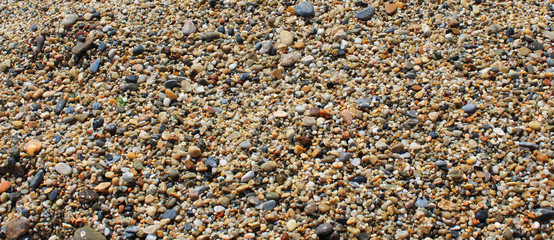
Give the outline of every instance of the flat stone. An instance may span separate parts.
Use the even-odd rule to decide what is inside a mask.
[[[189,155],[193,158],[197,158],[201,156],[202,154],[201,150],[199,150],[201,149],[195,146],[190,146],[188,149],[188,151]]]
[[[355,14],[354,17],[358,18],[360,20],[367,20],[371,18],[375,13],[375,7],[367,7],[360,11]]]
[[[307,1],[303,1],[296,5],[295,9],[295,13],[299,16],[305,17],[309,17],[313,15],[314,15],[314,7],[312,3]]]
[[[174,220],[176,218],[177,214],[176,210],[174,209],[168,209],[168,210],[164,212],[161,216],[161,219],[167,219]]]
[[[55,165],[55,169],[59,174],[67,176],[71,175],[72,171],[72,167],[65,163],[59,163]]]
[[[99,232],[89,227],[83,227],[76,230],[75,230],[73,238],[75,239],[73,240],[106,240],[106,237]]]
[[[76,14],[69,14],[64,17],[64,18],[61,22],[61,24],[62,26],[67,28],[72,26],[76,23],[78,19],[78,15]]]
[[[93,40],[92,38],[88,38],[84,41],[86,42],[77,42],[73,48],[71,50],[72,53],[76,55],[81,55],[85,53],[92,45],[93,44]]]
[[[90,66],[90,72],[93,73],[93,74],[98,72],[100,66],[101,60],[100,58],[96,59]]]
[[[281,57],[280,61],[280,65],[284,67],[289,67],[293,66],[296,62],[297,61],[301,58],[301,54],[298,52],[294,52],[292,53],[286,54]]]
[[[293,36],[291,32],[284,30],[283,29],[280,33],[280,39],[281,43],[285,44],[285,45],[289,46],[293,44]]]
[[[284,111],[280,110],[278,110],[274,112],[273,115],[274,117],[279,118],[286,118],[288,115],[288,113]]]
[[[242,176],[241,181],[242,182],[247,182],[255,177],[255,175],[254,171],[250,171],[248,172],[244,175]]]
[[[252,146],[250,142],[251,141],[246,140],[244,141],[239,144],[239,148],[243,149],[244,150],[250,149]]]
[[[316,123],[316,119],[313,117],[304,117],[302,120],[302,126],[307,127],[311,127],[315,125]]]
[[[194,21],[188,20],[187,19],[184,24],[182,29],[184,34],[187,35],[191,34],[196,32],[196,27],[193,22]]]
[[[323,237],[331,235],[334,230],[332,225],[328,223],[323,223],[325,224],[320,224],[316,229],[315,231],[316,233],[319,237]]]
[[[388,15],[392,15],[396,12],[397,8],[397,6],[393,3],[386,3],[385,6],[385,11]]]
[[[477,111],[477,107],[476,105],[472,103],[470,103],[466,104],[463,108],[464,112],[469,113],[467,114],[471,114]]]
[[[4,230],[6,235],[6,239],[10,240],[14,240],[19,239],[24,235],[27,233],[27,232],[31,227],[30,221],[26,218],[22,217],[19,217],[11,220],[4,225]]]
[[[404,150],[404,145],[401,143],[399,143],[394,145],[389,149],[392,153],[396,153],[399,154],[403,152]]]
[[[78,195],[79,201],[79,202],[84,203],[95,203],[98,199],[99,196],[98,195],[93,189],[84,189],[80,191]]]

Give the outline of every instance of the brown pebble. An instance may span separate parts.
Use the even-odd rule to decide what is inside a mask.
[[[191,146],[188,148],[188,152],[192,158],[197,158],[201,156],[202,154],[201,150],[197,147],[195,146]]]
[[[388,15],[392,15],[396,12],[397,6],[395,4],[391,3],[387,3],[386,5],[385,3],[385,10]]]
[[[0,194],[5,192],[9,190],[11,187],[11,183],[8,181],[4,181],[0,183]]]
[[[26,153],[30,156],[35,156],[42,148],[42,142],[38,141],[40,140],[32,139],[34,140],[30,140],[26,145]]]
[[[30,222],[27,218],[21,217],[20,218],[16,218],[10,221],[4,226],[5,228],[6,239],[10,240],[14,240],[18,239],[28,232],[27,231],[31,228],[30,223]]]

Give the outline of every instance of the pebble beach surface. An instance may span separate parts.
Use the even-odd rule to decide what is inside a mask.
[[[554,239],[554,102],[551,82],[554,75],[554,1],[499,1],[479,0],[393,1],[189,0],[143,1],[24,1],[9,0],[0,2],[0,239],[148,239]]]

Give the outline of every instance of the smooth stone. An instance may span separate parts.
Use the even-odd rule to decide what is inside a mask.
[[[176,79],[172,79],[164,82],[164,86],[169,89],[171,89],[179,86],[179,81],[175,80]]]
[[[322,237],[328,236],[332,234],[333,232],[333,227],[332,225],[328,223],[323,223],[325,224],[320,224],[316,229],[315,231],[317,235],[317,236]]]
[[[375,7],[367,7],[360,11],[355,14],[354,17],[358,18],[360,20],[367,20],[371,18],[375,13]]]
[[[202,154],[201,149],[196,146],[190,146],[188,149],[188,151],[189,155],[193,158],[197,158],[201,156]]]
[[[478,220],[482,223],[486,223],[486,221],[488,217],[488,210],[484,209],[482,209],[478,210],[475,214],[475,218]]]
[[[478,110],[476,105],[472,103],[470,103],[466,104],[463,108],[463,111],[469,114],[473,113]]]
[[[174,209],[168,209],[168,210],[164,212],[161,216],[161,219],[167,219],[174,220],[176,218],[177,214],[176,210]]]
[[[211,41],[216,40],[220,38],[222,34],[219,32],[208,32],[204,34],[204,39],[207,41]]]
[[[134,174],[130,172],[125,172],[122,176],[122,180],[126,182],[132,182],[134,179]]]
[[[271,161],[268,161],[264,163],[260,166],[261,169],[268,172],[275,170],[277,167],[277,163],[275,161],[269,160]]]
[[[251,141],[246,140],[242,142],[241,142],[238,147],[244,150],[250,149],[252,146],[250,142]]]
[[[193,22],[194,21],[188,20],[187,19],[184,24],[182,29],[184,34],[187,35],[191,34],[196,32],[196,27]]]
[[[286,54],[281,57],[280,61],[280,65],[284,67],[291,67],[301,58],[301,54],[298,52],[294,52],[292,53]]]
[[[44,36],[40,35],[36,37],[36,44],[38,52],[42,52],[42,50],[44,46],[45,39]]]
[[[30,221],[26,218],[24,217],[20,217],[11,220],[4,225],[4,230],[6,239],[10,240],[14,240],[19,239],[24,235],[27,233],[27,232],[31,227]]]
[[[293,36],[291,32],[284,30],[283,29],[280,33],[280,39],[281,43],[286,45],[289,46],[293,44]]]
[[[41,151],[42,147],[42,142],[36,139],[33,139],[26,143],[25,149],[26,153],[31,157],[36,155]]]
[[[273,115],[274,117],[279,118],[286,118],[288,116],[287,112],[280,110],[278,110],[274,112]]]
[[[260,49],[258,50],[259,54],[265,54],[269,53],[273,46],[273,45],[272,41],[268,40],[264,41],[263,40],[260,44]]]
[[[262,209],[268,211],[269,211],[276,207],[277,204],[275,200],[270,200],[268,201],[263,203],[262,205]]]
[[[106,237],[99,232],[89,227],[81,227],[83,228],[78,228],[74,233],[74,240],[106,240]]]
[[[418,198],[415,203],[414,205],[419,208],[427,208],[429,205],[429,201],[425,198]]]
[[[307,127],[311,127],[315,125],[316,123],[316,119],[313,117],[304,117],[301,122],[302,126]]]
[[[247,182],[255,177],[255,173],[254,171],[250,171],[248,172],[244,175],[242,176],[241,181],[242,182]]]
[[[30,189],[35,189],[39,186],[43,179],[44,173],[45,171],[42,169],[40,169],[35,175],[31,180],[30,178],[29,185]]]
[[[286,224],[287,230],[290,231],[294,231],[296,229],[297,225],[297,223],[295,219],[293,219],[289,220]]]
[[[59,174],[67,176],[71,175],[72,171],[72,167],[65,163],[59,163],[55,165],[55,169]]]
[[[61,22],[61,24],[62,26],[67,28],[72,26],[76,23],[78,19],[78,15],[76,14],[69,14],[64,17],[64,18]]]
[[[543,44],[540,43],[536,41],[531,42],[528,46],[528,47],[530,50],[535,51],[544,50],[544,48]]]
[[[389,149],[391,153],[401,154],[403,151],[404,153],[404,145],[401,143],[399,143],[394,145]]]
[[[144,53],[145,49],[144,46],[139,44],[140,45],[135,46],[132,50],[132,54],[135,55],[139,55],[143,53]]]
[[[90,72],[93,73],[93,74],[98,72],[100,66],[101,60],[100,58],[96,59],[90,66]]]
[[[307,56],[305,56],[300,60],[303,65],[307,66],[314,62],[315,62],[315,58],[313,56],[309,55]]]
[[[93,189],[84,189],[80,191],[78,195],[79,201],[79,202],[84,203],[95,203],[98,199],[99,196],[98,195]]]
[[[513,240],[514,238],[514,236],[512,230],[509,228],[505,228],[502,233],[502,236],[504,240]]]
[[[85,42],[77,42],[73,48],[71,50],[72,53],[76,55],[81,55],[85,53],[92,45],[93,43],[93,39],[89,38],[87,38]]]
[[[314,15],[314,7],[312,3],[307,1],[303,1],[296,5],[295,9],[295,13],[299,16],[305,17],[309,17],[313,15]]]
[[[349,161],[352,156],[352,153],[348,152],[341,152],[338,157],[338,160],[342,162],[346,162]]]

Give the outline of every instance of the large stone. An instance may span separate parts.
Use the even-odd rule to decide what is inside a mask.
[[[26,153],[30,156],[35,156],[42,148],[42,142],[38,140],[34,139],[27,142],[26,147]]]
[[[74,233],[74,240],[106,240],[106,237],[99,232],[89,227],[84,227],[77,229]]]
[[[76,55],[81,55],[84,53],[92,46],[93,40],[92,38],[87,38],[85,42],[79,42],[72,48],[71,52]]]
[[[291,32],[284,30],[283,29],[280,33],[280,39],[281,43],[285,44],[285,45],[289,46],[293,44],[293,36]]]
[[[355,16],[357,18],[360,20],[367,20],[371,18],[375,13],[375,7],[368,7],[356,13]]]
[[[196,32],[196,27],[192,21],[191,20],[187,20],[184,24],[182,29],[184,34],[188,35]]]
[[[28,232],[27,231],[31,228],[30,222],[27,218],[21,217],[19,218],[15,218],[8,222],[4,225],[5,229],[6,239],[10,240],[14,240],[18,239]]]
[[[300,16],[305,17],[309,17],[313,15],[314,15],[314,7],[312,3],[307,1],[303,1],[305,2],[300,2],[295,8],[295,13]]]
[[[78,15],[76,14],[69,14],[64,17],[64,18],[61,22],[61,24],[62,26],[67,28],[72,26],[76,23],[78,19]]]

